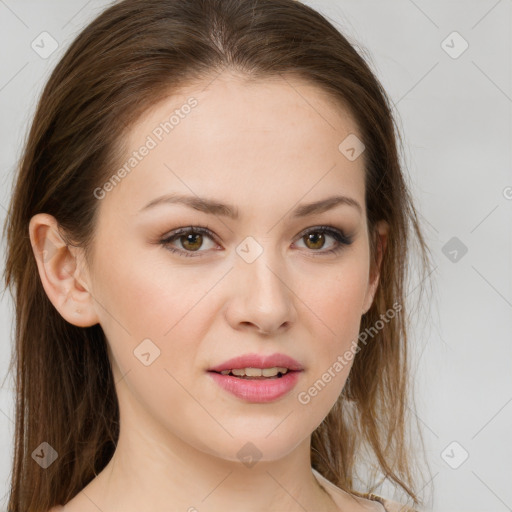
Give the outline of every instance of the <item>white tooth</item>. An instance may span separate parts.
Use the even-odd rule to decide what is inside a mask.
[[[248,367],[249,368],[226,370],[220,372],[225,375],[231,372],[235,376],[241,377],[245,376],[250,377],[262,377],[260,376],[269,377],[275,377],[278,373],[285,374],[288,372],[288,369],[284,367],[278,367],[266,368],[264,369]]]
[[[258,368],[246,368],[244,369],[246,376],[253,377],[258,377],[262,376],[262,370]]]

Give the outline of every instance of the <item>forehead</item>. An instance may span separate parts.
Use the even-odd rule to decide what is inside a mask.
[[[157,195],[167,192],[189,193],[229,200],[237,205],[243,213],[245,204],[257,203],[270,206],[279,201],[292,205],[302,200],[309,202],[335,192],[356,196],[364,201],[364,164],[362,156],[351,162],[340,150],[340,145],[351,133],[361,138],[358,127],[349,111],[319,87],[297,78],[283,75],[266,79],[250,80],[231,74],[224,74],[184,88],[162,100],[146,111],[132,128],[126,141],[128,150],[127,157],[145,146],[151,148],[134,166],[111,195],[128,202],[137,210]]]

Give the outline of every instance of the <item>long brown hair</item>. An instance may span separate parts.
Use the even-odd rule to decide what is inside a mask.
[[[104,334],[99,324],[84,329],[64,321],[43,290],[27,230],[32,216],[43,211],[55,217],[70,244],[83,248],[88,260],[94,237],[98,202],[93,191],[108,180],[123,158],[123,136],[145,110],[193,81],[207,80],[228,68],[255,80],[284,74],[305,79],[327,92],[355,116],[364,144],[366,199],[369,234],[378,220],[386,220],[390,229],[377,292],[371,308],[362,318],[361,332],[374,328],[371,342],[361,343],[347,382],[335,406],[312,436],[312,466],[344,491],[356,491],[355,473],[364,447],[368,448],[383,476],[406,492],[415,504],[419,504],[409,432],[411,404],[407,339],[406,290],[407,259],[414,236],[425,273],[429,257],[399,159],[398,135],[390,101],[369,66],[349,42],[328,20],[311,8],[295,0],[123,0],[107,8],[78,35],[55,68],[42,92],[19,165],[4,231],[8,243],[4,278],[16,306],[15,344],[9,372],[15,368],[16,402],[15,445],[9,511],[43,511],[74,498],[105,466],[113,455],[119,433],[119,408]],[[30,456],[44,440],[58,452],[58,459],[44,470]],[[400,304],[402,310],[377,330],[375,325],[394,304]],[[362,491],[373,491],[374,476],[369,476]],[[376,253],[374,238],[370,237],[373,266]]]

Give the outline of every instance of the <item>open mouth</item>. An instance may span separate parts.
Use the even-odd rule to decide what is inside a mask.
[[[263,369],[255,368],[250,368],[226,370],[219,372],[213,372],[221,375],[234,377],[247,380],[266,380],[279,379],[288,373],[292,373],[295,371],[282,367],[275,367],[273,368],[267,368]]]
[[[252,368],[216,370],[209,370],[208,372],[215,382],[222,388],[245,402],[260,403],[265,403],[274,401],[288,394],[296,385],[299,379],[299,375],[303,370],[293,370],[283,367],[274,367],[270,368]]]
[[[247,375],[241,376],[235,375],[231,373],[226,373],[214,372],[212,373],[216,373],[227,376],[234,377],[241,379],[248,380],[270,380],[282,378],[286,373],[291,373],[293,372],[280,373],[280,372],[275,376],[268,377],[262,376],[254,376],[256,377],[248,376]]]

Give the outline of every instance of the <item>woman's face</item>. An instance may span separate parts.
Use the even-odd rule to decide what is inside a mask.
[[[249,83],[231,75],[222,75],[211,82],[188,88],[156,105],[134,127],[129,137],[125,171],[111,170],[121,180],[112,180],[96,191],[100,211],[92,266],[83,273],[99,323],[106,334],[117,385],[122,424],[151,436],[177,440],[230,461],[247,455],[271,461],[287,454],[308,437],[330,411],[345,383],[353,360],[341,364],[339,358],[355,347],[361,316],[371,305],[376,282],[370,275],[369,235],[366,225],[363,151],[355,137],[361,134],[349,113],[335,106],[319,89],[300,81],[282,78]],[[210,369],[230,359],[248,354],[265,356],[283,354],[296,360],[303,370],[292,374],[288,388],[278,378],[263,382],[211,374]],[[336,196],[348,198],[319,209],[305,206]],[[176,230],[192,226],[203,229],[169,239]],[[218,382],[234,382],[235,395]],[[164,201],[169,196],[190,198],[185,201]],[[208,211],[202,200],[217,204]],[[337,231],[351,243],[335,239]]]

